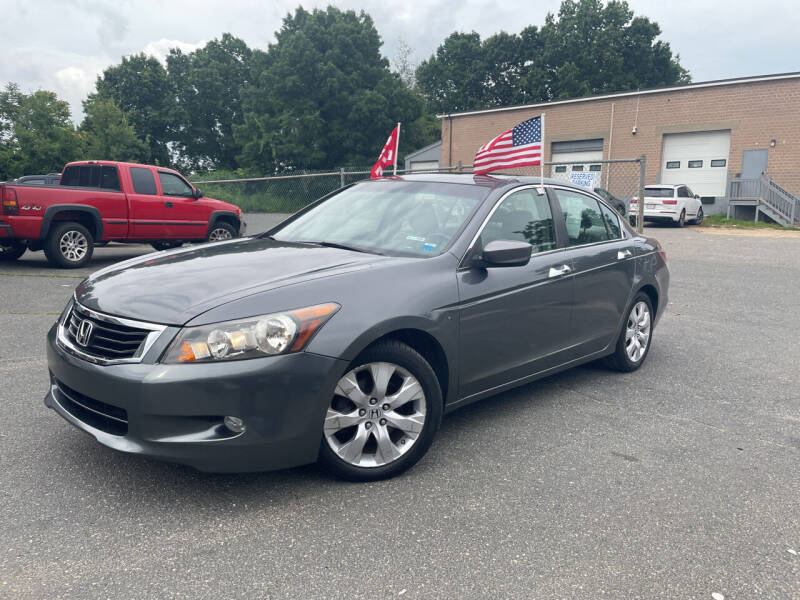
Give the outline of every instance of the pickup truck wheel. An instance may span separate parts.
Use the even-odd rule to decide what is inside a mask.
[[[14,261],[21,257],[27,249],[27,247],[24,243],[18,242],[12,242],[7,245],[0,245],[0,261]]]
[[[55,225],[48,235],[44,245],[44,251],[49,263],[64,268],[77,268],[86,264],[91,258],[94,247],[93,237],[86,227],[78,223],[66,222]]]
[[[153,242],[151,245],[155,250],[159,251],[171,249],[179,247],[182,245],[182,242],[164,241],[159,241],[157,242]]]
[[[236,237],[236,232],[233,226],[226,222],[219,222],[212,227],[206,241],[213,242],[231,239]]]

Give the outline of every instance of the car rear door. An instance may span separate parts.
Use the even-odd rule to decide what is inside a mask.
[[[614,340],[629,300],[635,275],[634,243],[620,223],[618,214],[604,203],[589,194],[570,188],[553,188],[551,192],[555,198],[567,239],[566,259],[572,270],[570,277],[574,283],[574,298],[571,321],[570,342],[574,358],[580,358],[601,350]]]
[[[172,239],[205,239],[208,231],[208,208],[203,204],[198,202],[194,196],[194,188],[178,174],[164,170],[157,170],[158,177],[165,208],[164,215],[167,234]]]
[[[573,284],[565,265],[565,250],[559,247],[550,200],[532,187],[512,191],[498,203],[476,236],[457,275],[460,297],[460,396],[468,397],[545,370],[560,363],[568,341],[573,290]],[[534,247],[529,265],[513,267],[470,268],[469,258],[489,242],[500,239],[526,241]]]
[[[131,185],[131,191],[128,195],[132,228],[131,238],[146,240],[159,240],[167,238],[167,231],[164,222],[164,200],[158,193],[153,168],[146,166],[131,166],[129,170]]]

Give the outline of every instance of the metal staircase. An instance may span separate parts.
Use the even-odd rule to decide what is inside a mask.
[[[763,175],[758,178],[729,178],[727,187],[728,207],[728,218],[732,217],[731,212],[737,206],[755,206],[755,219],[757,222],[760,214],[766,215],[774,221],[784,226],[800,226],[800,198],[793,195],[781,187],[772,180]]]

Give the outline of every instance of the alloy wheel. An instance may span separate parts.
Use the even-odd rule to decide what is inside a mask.
[[[634,363],[638,363],[644,355],[647,349],[649,343],[651,331],[651,323],[650,310],[645,302],[639,301],[633,307],[627,319],[625,345],[626,353],[630,361]]]
[[[379,467],[396,461],[412,448],[422,432],[427,416],[426,400],[423,388],[417,378],[404,368],[390,362],[372,362],[353,368],[339,380],[325,418],[324,435],[327,443],[336,456],[349,465],[360,467]]]
[[[216,228],[211,231],[208,237],[208,242],[213,242],[225,240],[232,239],[232,235],[230,231],[224,228]]]
[[[84,234],[76,230],[68,230],[63,234],[59,240],[59,249],[63,257],[70,262],[79,262],[86,254],[89,246],[88,241]]]

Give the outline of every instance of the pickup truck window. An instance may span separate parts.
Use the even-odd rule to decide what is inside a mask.
[[[155,182],[151,169],[136,167],[131,167],[130,170],[131,177],[133,184],[135,194],[156,195],[157,193]]]
[[[163,194],[170,196],[193,197],[194,193],[193,189],[181,178],[171,173],[159,171],[158,175],[161,185]]]
[[[74,165],[66,167],[61,182],[61,186],[71,186],[90,187],[115,190],[120,191],[118,171],[116,166],[106,165]]]

